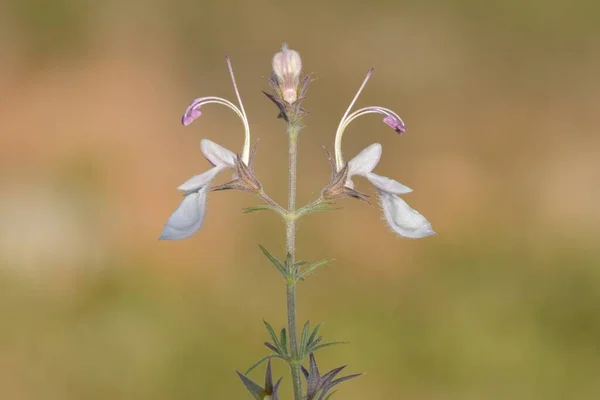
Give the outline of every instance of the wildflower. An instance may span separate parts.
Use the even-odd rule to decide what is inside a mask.
[[[302,69],[302,63],[299,53],[288,48],[287,44],[284,43],[280,52],[276,53],[272,61],[272,65],[273,71],[282,95],[283,100],[290,104],[294,103],[297,99],[297,91],[299,83],[299,79]]]
[[[265,386],[264,388],[259,385],[239,372],[237,372],[238,375],[243,384],[256,400],[278,400],[278,391],[282,378],[280,378],[274,385],[273,382],[271,368],[271,362],[269,359],[265,376]]]
[[[229,169],[234,169],[236,178],[228,185],[222,185],[221,189],[235,188],[240,190],[240,184],[236,186],[232,183],[239,183],[240,170],[246,172],[244,176],[254,177],[251,173],[250,132],[248,121],[235,80],[229,57],[225,57],[240,108],[228,100],[218,97],[204,97],[194,100],[186,110],[182,118],[182,123],[185,127],[201,116],[201,106],[208,104],[221,104],[233,110],[241,119],[244,125],[245,139],[241,157],[231,151],[207,139],[201,140],[201,149],[203,154],[214,167],[209,170],[193,177],[177,188],[184,192],[184,199],[168,220],[159,239],[174,240],[187,238],[201,228],[203,222],[206,208],[207,193],[210,189],[210,185],[219,173]]]
[[[413,192],[410,188],[392,179],[378,175],[372,172],[379,162],[382,152],[382,146],[376,142],[366,148],[346,164],[343,159],[341,147],[342,136],[348,125],[358,117],[369,114],[380,114],[384,116],[383,122],[402,135],[406,130],[406,126],[400,117],[393,111],[383,107],[377,106],[366,107],[350,113],[353,106],[370,77],[373,71],[371,68],[362,84],[341,120],[336,133],[335,142],[335,160],[333,164],[336,170],[338,180],[344,177],[344,190],[340,190],[338,185],[337,192],[348,192],[350,197],[359,197],[354,189],[352,177],[356,175],[367,178],[376,188],[386,221],[393,231],[402,236],[412,238],[420,238],[436,234],[429,223],[420,213],[413,209],[403,200],[397,196]]]

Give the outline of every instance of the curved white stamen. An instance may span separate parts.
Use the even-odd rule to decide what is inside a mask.
[[[366,84],[370,78],[375,68],[371,68],[368,72],[363,82],[354,97],[342,118],[340,124],[345,120],[360,94],[366,85]]]
[[[344,164],[341,147],[341,143],[344,131],[349,125],[352,122],[356,119],[364,115],[371,114],[379,114],[396,119],[398,121],[404,126],[404,123],[400,116],[388,108],[377,106],[368,107],[362,108],[346,116],[341,122],[336,133],[335,148],[336,165],[338,172],[342,169]]]
[[[242,160],[247,164],[249,163],[250,143],[250,130],[248,121],[238,88],[235,79],[231,63],[229,56],[225,56],[228,67],[236,95],[240,106],[241,112],[241,116],[244,122],[245,130],[245,138],[243,150],[242,155]]]
[[[335,138],[335,153],[336,163],[338,171],[342,168],[343,161],[341,153],[341,141],[343,132],[342,128],[347,117],[363,89],[370,78],[375,68],[371,68],[368,72],[364,80],[343,116],[338,127]]]
[[[201,106],[208,104],[218,104],[223,105],[231,109],[239,116],[243,123],[245,132],[245,138],[242,156],[243,161],[247,164],[249,158],[250,130],[248,122],[243,111],[231,102],[221,97],[211,96],[195,99],[185,112],[183,118],[185,126],[193,121],[185,123],[186,118],[193,111],[200,111]]]
[[[400,116],[390,109],[378,106],[372,106],[370,107],[366,107],[358,110],[349,115],[344,122],[342,129],[342,131],[346,129],[349,124],[354,120],[364,115],[374,113],[384,115],[388,117],[391,117],[397,120],[404,126],[404,122]]]
[[[223,98],[219,97],[210,96],[206,97],[199,98],[193,101],[184,114],[184,119],[190,111],[195,110],[199,110],[203,105],[208,104],[220,104],[226,106],[236,112],[236,113],[242,120],[245,123],[244,115],[239,108],[229,101]]]

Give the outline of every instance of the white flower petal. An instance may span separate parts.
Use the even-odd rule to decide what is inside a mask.
[[[236,158],[236,154],[229,150],[207,139],[203,139],[201,142],[201,149],[206,158],[215,166],[225,166],[233,168],[235,166]]]
[[[206,206],[206,202],[208,187],[199,191],[186,195],[181,203],[171,216],[165,225],[162,234],[159,239],[162,240],[175,240],[187,238],[196,232],[201,226],[203,222]]]
[[[360,175],[364,176],[372,171],[377,165],[380,159],[382,152],[382,146],[378,143],[374,143],[363,150],[356,156],[348,162],[348,176],[350,177],[353,175]]]
[[[412,189],[392,179],[372,173],[368,173],[366,176],[369,181],[379,189],[386,192],[394,194],[404,194],[412,192]]]
[[[435,235],[430,223],[418,212],[410,207],[406,202],[395,195],[381,190],[378,190],[385,218],[388,224],[393,231],[402,236],[410,238],[420,238],[428,236]]]
[[[351,178],[352,177],[348,176],[344,185],[346,187],[352,189],[354,189],[354,183]]]
[[[177,189],[182,191],[189,192],[194,192],[199,190],[203,187],[210,185],[215,178],[217,174],[226,169],[226,167],[222,166],[217,166],[199,175],[194,176],[178,187]]]

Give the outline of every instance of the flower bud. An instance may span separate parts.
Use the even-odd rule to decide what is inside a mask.
[[[281,89],[283,100],[290,104],[294,103],[297,99],[297,91],[299,83],[299,79],[302,68],[302,64],[300,56],[298,52],[289,49],[285,43],[280,51],[273,57],[272,64],[273,71],[280,89]]]

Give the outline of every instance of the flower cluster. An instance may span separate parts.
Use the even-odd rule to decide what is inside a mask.
[[[322,349],[342,342],[324,342],[319,334],[320,324],[312,327],[306,322],[299,336],[296,327],[296,285],[329,262],[326,258],[313,262],[296,259],[296,221],[306,214],[332,209],[331,204],[341,198],[352,198],[367,201],[368,195],[356,190],[353,178],[363,177],[375,187],[385,220],[392,231],[403,237],[420,238],[436,234],[426,218],[407,204],[400,196],[410,193],[411,189],[395,180],[373,172],[381,159],[382,145],[374,142],[346,163],[343,158],[342,141],[344,133],[350,124],[361,116],[377,114],[383,117],[383,123],[402,136],[406,131],[406,126],[398,114],[387,108],[379,106],[366,107],[353,111],[355,103],[373,73],[371,69],[340,120],[334,139],[334,155],[328,154],[332,170],[330,182],[323,188],[315,201],[296,209],[296,181],[298,133],[302,127],[302,117],[306,112],[302,107],[311,78],[310,74],[302,76],[302,62],[299,53],[284,46],[272,59],[272,76],[267,80],[274,92],[264,94],[278,106],[279,117],[285,120],[288,134],[289,174],[288,208],[284,208],[267,195],[253,169],[255,150],[250,144],[250,127],[233,72],[230,59],[225,57],[237,100],[237,105],[224,98],[212,96],[195,99],[185,111],[182,120],[183,126],[188,126],[202,115],[202,106],[210,104],[223,105],[235,112],[242,122],[244,131],[244,142],[239,154],[206,139],[200,141],[201,152],[213,167],[189,179],[177,188],[183,193],[183,199],[164,226],[160,239],[177,240],[189,237],[200,229],[204,220],[208,192],[220,190],[237,190],[252,193],[261,198],[266,204],[248,208],[246,212],[273,210],[282,216],[286,226],[286,248],[284,257],[277,258],[261,245],[262,252],[281,274],[286,286],[287,329],[283,328],[278,336],[271,325],[265,321],[265,325],[271,341],[264,343],[270,352],[247,370],[246,374],[237,373],[240,379],[255,400],[278,400],[281,379],[273,383],[271,367],[271,359],[278,359],[287,363],[291,373],[294,400],[329,400],[335,386],[361,374],[338,377],[344,366],[336,368],[321,376],[313,353]],[[245,376],[263,362],[268,360],[264,387]],[[231,181],[217,186],[211,186],[218,175],[226,171],[232,171]],[[302,374],[305,378],[306,392],[302,390]],[[304,367],[308,357],[308,370]]]
[[[352,112],[353,107],[373,72],[371,68],[342,118],[335,134],[332,182],[322,191],[322,200],[329,201],[344,197],[353,197],[365,200],[367,196],[355,190],[352,178],[358,176],[366,178],[376,189],[386,222],[393,231],[399,235],[410,238],[421,238],[435,234],[429,222],[418,212],[410,207],[399,195],[410,193],[411,189],[395,180],[373,173],[382,155],[382,146],[377,143],[371,144],[348,162],[344,162],[342,151],[342,137],[347,128],[355,119],[368,114],[379,114],[383,116],[383,122],[397,133],[403,135],[406,131],[406,126],[401,118],[392,110],[379,106],[364,107]],[[240,157],[233,152],[207,139],[201,140],[201,150],[213,167],[209,170],[193,177],[178,187],[184,194],[184,199],[165,225],[160,239],[182,239],[190,236],[201,228],[205,215],[207,196],[211,184],[219,173],[229,169],[234,170],[234,181],[211,190],[236,189],[258,192],[263,189],[252,173],[249,124],[236,83],[229,57],[225,57],[238,102],[238,106],[226,99],[212,96],[195,99],[186,110],[182,119],[183,125],[187,126],[202,115],[201,107],[208,104],[218,104],[226,106],[235,112],[242,121],[244,129],[244,142]],[[266,94],[279,106],[282,117],[287,119],[291,112],[302,112],[298,105],[302,101],[309,82],[309,75],[300,82],[302,63],[299,53],[285,46],[274,56],[272,62],[273,76],[269,82],[275,91],[275,95]],[[239,176],[247,176],[246,182],[240,182]]]

